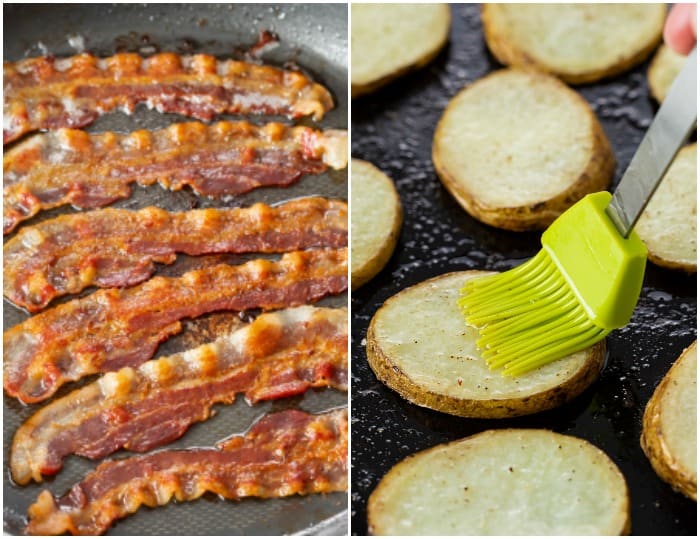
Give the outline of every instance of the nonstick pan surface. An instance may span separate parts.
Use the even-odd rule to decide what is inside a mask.
[[[483,225],[466,214],[438,180],[431,159],[432,136],[438,120],[450,98],[465,85],[500,67],[485,48],[478,5],[452,5],[452,30],[447,48],[428,66],[397,81],[378,92],[352,101],[352,156],[373,162],[395,181],[404,210],[404,222],[397,248],[389,263],[379,275],[352,294],[352,461],[351,533],[364,536],[367,532],[366,507],[368,496],[386,472],[400,460],[418,451],[492,428],[522,427],[548,429],[585,438],[606,452],[617,464],[627,480],[631,498],[632,533],[639,535],[697,535],[696,504],[677,493],[657,477],[639,446],[643,410],[658,383],[682,350],[696,338],[696,277],[648,265],[641,298],[630,325],[607,337],[608,361],[599,379],[578,398],[556,410],[510,420],[473,420],[455,417],[413,405],[378,381],[366,362],[365,335],[371,318],[386,299],[407,287],[442,273],[470,269],[507,270],[535,254],[540,248],[538,233],[511,233]],[[617,161],[615,186],[635,151],[656,110],[646,85],[647,61],[635,69],[614,79],[576,88],[592,105],[612,145]]]
[[[347,8],[346,4],[265,5],[230,4],[4,5],[4,59],[9,61],[44,54],[70,56],[84,49],[102,56],[121,51],[140,52],[146,56],[157,51],[202,52],[225,58],[237,57],[257,42],[259,30],[273,31],[279,38],[279,46],[262,54],[265,63],[281,66],[291,61],[331,90],[337,105],[318,125],[308,119],[296,122],[326,128],[347,128]],[[119,535],[266,535],[299,534],[335,535],[347,533],[347,493],[335,493],[327,495],[295,496],[286,499],[228,501],[207,495],[193,502],[173,503],[154,509],[144,508],[115,524],[107,533]],[[4,532],[18,535],[24,527],[27,508],[46,487],[55,495],[62,494],[98,464],[78,457],[69,457],[63,470],[53,480],[21,487],[11,484],[8,467],[9,448],[15,429],[41,405],[26,407],[7,397],[3,398]],[[232,434],[244,432],[263,414],[292,407],[316,413],[347,405],[347,394],[332,390],[309,391],[305,396],[248,406],[241,398],[234,406],[217,406],[214,419],[194,425],[183,437],[165,448],[208,446]],[[293,187],[259,189],[224,203],[235,207],[261,201],[273,203],[311,194],[347,199],[347,171],[332,171],[304,178]],[[257,313],[220,313],[185,323],[185,331],[161,345],[156,357],[180,351],[206,341],[252,317]],[[132,197],[114,206],[138,208],[153,204],[171,211],[225,204],[197,196],[186,190],[174,193],[155,186],[135,189]],[[161,114],[139,107],[134,117],[116,113],[103,117],[87,129],[92,132],[163,128],[173,122],[192,121],[181,116]],[[159,267],[157,274],[174,275],[204,264],[225,261],[236,264],[258,255],[241,256],[179,257],[175,265]],[[25,319],[27,315],[5,301],[3,310],[5,330]],[[346,306],[347,294],[321,301],[325,306]],[[73,209],[43,212],[25,226]],[[258,124],[271,120],[290,122],[286,118],[250,116],[246,118]],[[65,394],[77,386],[68,384],[58,395]],[[125,450],[108,458],[121,458],[130,454]]]

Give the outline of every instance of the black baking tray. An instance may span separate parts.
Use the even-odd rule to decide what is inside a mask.
[[[201,52],[224,58],[246,58],[245,52],[256,43],[261,29],[277,34],[280,45],[263,53],[263,61],[272,65],[296,65],[331,90],[337,105],[319,124],[304,118],[295,123],[331,128],[347,129],[347,5],[339,4],[194,4],[142,4],[4,5],[4,60],[12,60],[44,54],[67,56],[86,50],[102,56],[121,51],[139,52],[146,56],[158,51],[174,51],[187,54]],[[156,509],[141,508],[137,513],[117,522],[107,533],[119,535],[217,535],[348,534],[348,493],[334,493],[326,495],[296,496],[283,499],[228,501],[209,495],[193,502],[169,504]],[[260,201],[274,203],[306,195],[320,195],[347,200],[347,171],[329,171],[321,175],[308,176],[289,188],[262,188],[224,202],[195,196],[191,191],[168,192],[155,185],[148,188],[135,188],[133,196],[113,205],[137,209],[152,204],[172,211],[221,205],[240,206]],[[348,394],[333,390],[316,390],[299,397],[248,406],[241,398],[233,406],[217,406],[214,419],[194,425],[181,439],[165,447],[172,448],[208,446],[232,434],[243,432],[257,419],[269,412],[293,407],[315,413],[347,405]],[[60,495],[98,464],[75,456],[67,459],[65,467],[53,480],[21,487],[11,484],[8,467],[9,446],[16,427],[41,405],[24,407],[11,398],[3,397],[4,533],[21,534],[27,509],[44,487]],[[212,339],[224,330],[251,319],[257,313],[218,313],[185,323],[185,331],[162,344],[156,356],[174,353]],[[170,114],[162,114],[139,107],[133,117],[118,113],[106,115],[86,129],[93,132],[109,130],[125,132],[140,128],[153,129],[192,119]],[[180,257],[173,266],[158,266],[157,275],[175,275],[199,265],[221,261],[238,264],[257,255],[238,256]],[[3,311],[5,330],[25,319],[28,315],[5,301]],[[320,301],[325,306],[347,306],[347,293]],[[40,214],[22,226],[74,210],[61,208]],[[270,120],[289,122],[287,118],[252,116],[246,118],[257,124]],[[66,384],[59,396],[75,388],[78,384]],[[122,458],[131,454],[123,450],[108,458]]]
[[[430,65],[409,75],[375,93],[352,101],[352,156],[371,161],[395,181],[404,210],[404,222],[396,250],[383,272],[352,294],[352,343],[351,530],[353,535],[367,535],[366,500],[386,472],[400,460],[420,450],[492,428],[522,427],[548,429],[585,438],[603,450],[615,461],[629,483],[633,535],[697,535],[697,504],[677,493],[657,477],[639,446],[643,410],[658,383],[682,350],[696,338],[697,277],[648,265],[640,300],[630,324],[607,337],[608,359],[599,379],[578,398],[555,410],[509,420],[478,420],[455,417],[410,404],[377,380],[366,361],[365,338],[370,319],[386,299],[407,287],[442,273],[470,269],[506,270],[525,261],[539,250],[539,233],[512,233],[483,225],[466,214],[438,180],[431,159],[432,137],[438,120],[450,98],[465,85],[500,67],[485,47],[478,4],[452,5],[450,43]],[[617,161],[615,186],[634,153],[657,108],[650,96],[646,80],[647,62],[612,80],[576,87],[596,112],[612,145]]]

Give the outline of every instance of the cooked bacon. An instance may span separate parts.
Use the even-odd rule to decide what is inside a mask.
[[[189,272],[179,277],[155,277],[132,288],[99,290],[93,294],[64,303],[38,314],[4,333],[4,386],[7,393],[27,403],[39,402],[51,396],[62,384],[93,373],[115,371],[127,366],[136,366],[151,358],[160,342],[181,330],[181,319],[220,310],[273,309],[301,305],[347,289],[347,248],[336,250],[297,251],[283,255],[279,261],[259,259],[237,266],[223,264]]]
[[[129,367],[105,375],[97,381],[44,406],[18,429],[13,439],[10,462],[12,477],[19,484],[42,480],[42,475],[52,475],[60,471],[64,457],[74,454],[98,460],[121,448],[143,453],[182,436],[192,423],[209,419],[212,404],[234,402],[237,393],[244,393],[249,404],[300,394],[313,387],[347,388],[347,310],[304,306],[260,315],[253,323],[213,342],[180,354],[146,362],[136,369]]]
[[[29,510],[29,523],[26,530],[28,534],[45,535],[66,533],[92,535],[104,533],[114,521],[133,513],[143,504],[153,507],[166,504],[172,497],[179,501],[194,500],[208,491],[233,500],[251,496],[269,498],[347,490],[347,410],[338,410],[318,415],[312,415],[296,410],[289,410],[265,416],[243,436],[234,436],[219,444],[215,449],[169,450],[120,460],[104,462],[62,497],[54,498],[49,491],[43,491]]]
[[[154,262],[173,263],[178,252],[194,255],[211,253],[282,252],[314,247],[341,247],[347,245],[347,203],[318,197],[292,200],[275,208],[259,203],[247,209],[206,209],[172,213],[153,207],[135,211],[120,209],[104,209],[86,213],[61,216],[24,229],[4,245],[4,294],[10,301],[32,312],[38,312],[57,296],[79,292],[88,286],[111,287],[132,286],[150,277],[155,269]]]
[[[262,186],[287,186],[304,175],[323,172],[328,167],[339,169],[347,167],[347,132],[337,130],[320,131],[302,126],[293,127],[274,122],[261,127],[243,121],[239,122],[221,122],[210,125],[195,122],[175,124],[158,131],[137,131],[127,134],[106,133],[90,134],[80,130],[64,129],[31,137],[4,154],[4,234],[10,233],[19,223],[43,210],[68,204],[81,208],[97,208],[131,195],[131,183],[147,186],[157,182],[167,189],[178,190],[188,185],[197,193],[210,196],[237,195]]]
[[[317,120],[333,107],[332,97],[326,89],[299,72],[231,60],[220,61],[208,55],[181,56],[175,53],[160,53],[147,58],[131,53],[121,53],[105,59],[85,53],[66,58],[39,57],[4,63],[4,144],[30,131],[63,127],[79,128],[89,125],[101,115],[119,108],[131,114],[139,103],[162,112],[170,112],[208,121],[221,114],[257,113],[286,115],[291,118],[312,115]]]

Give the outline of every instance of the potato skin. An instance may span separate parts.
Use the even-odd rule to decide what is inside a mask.
[[[647,256],[649,261],[653,263],[658,266],[673,270],[683,271],[690,274],[697,273],[697,264],[688,264],[681,262],[666,259],[655,254],[648,250]]]
[[[626,71],[646,59],[655,49],[660,41],[661,37],[648,43],[634,54],[626,57],[620,57],[616,63],[602,69],[578,72],[573,71],[569,72],[556,71],[549,68],[512,44],[504,34],[501,28],[495,23],[493,10],[499,9],[498,4],[483,4],[481,12],[482,24],[484,31],[484,36],[488,47],[491,52],[501,64],[516,67],[530,67],[556,76],[568,84],[577,85],[595,82],[602,79],[612,77]]]
[[[354,99],[374,92],[406,74],[419,69],[429,64],[441,51],[445,44],[446,40],[440,46],[428,53],[417,61],[403,67],[396,71],[378,79],[372,81],[365,84],[351,84],[351,98]]]
[[[658,266],[673,270],[683,271],[687,273],[697,273],[697,261],[695,263],[667,256],[665,252],[663,256],[657,248],[657,241],[652,244],[646,241],[651,238],[649,230],[642,231],[642,226],[638,226],[636,229],[647,246],[647,257],[649,261]],[[687,203],[687,199],[683,198],[682,191],[677,191],[673,201],[668,202],[667,207],[675,208],[675,212],[682,212],[681,208]],[[697,154],[697,143],[691,143],[681,148],[673,163],[679,159],[683,159],[687,154]],[[656,223],[652,220],[654,231],[660,231],[664,229],[664,225],[659,222]],[[693,221],[697,220],[695,204],[695,197],[690,197],[693,209]],[[674,234],[674,240],[679,241],[683,241],[682,233]],[[694,171],[693,176],[688,180],[691,182],[696,182],[695,175],[697,171]],[[695,237],[695,232],[693,232],[691,237]]]
[[[490,77],[499,76],[497,71],[467,86],[451,100],[437,125],[432,151],[432,158],[438,176],[446,188],[464,209],[474,218],[484,223],[495,227],[513,231],[528,231],[545,229],[563,212],[587,194],[604,190],[610,185],[615,172],[615,158],[608,140],[600,124],[584,98],[576,93],[576,98],[591,120],[593,144],[593,150],[587,163],[577,179],[564,191],[555,197],[526,206],[496,207],[485,204],[470,192],[467,188],[444,163],[437,142],[442,136],[442,119],[450,113],[451,106],[457,96]],[[550,77],[529,70],[535,76]],[[571,91],[562,83],[557,83],[568,92]]]
[[[374,256],[364,265],[351,274],[351,290],[354,291],[369,281],[384,268],[394,252],[400,234],[403,216],[400,203],[397,209],[397,216],[393,223],[392,230]]]
[[[649,65],[647,73],[647,80],[649,89],[652,96],[659,104],[663,102],[672,81],[681,69],[682,64],[675,66],[676,62],[684,57],[675,52],[663,43],[657,50]]]
[[[665,393],[671,385],[676,383],[674,375],[676,364],[674,364],[655,390],[652,397],[648,403],[643,416],[643,427],[640,444],[644,452],[658,476],[675,490],[681,493],[692,500],[697,501],[697,482],[696,477],[684,470],[682,464],[678,462],[669,449],[666,443],[661,422],[661,408]]]
[[[393,481],[394,477],[399,477],[413,466],[415,460],[426,454],[454,445],[479,436],[486,435],[491,431],[484,431],[465,438],[441,444],[431,447],[410,455],[396,464],[385,474],[369,496],[367,506],[367,511],[368,533],[372,536],[377,535],[376,515],[381,514],[384,508],[382,504],[377,501],[380,497],[382,485]],[[626,516],[623,526],[619,533],[620,536],[626,536],[631,534],[631,518],[629,506],[629,491],[626,486],[626,506],[625,510]],[[517,431],[522,429],[503,429],[499,432],[504,432]],[[557,434],[546,429],[532,429],[544,432],[549,432],[553,435]],[[618,473],[624,478],[618,469]]]
[[[384,352],[375,335],[375,321],[384,304],[371,319],[366,338],[366,352],[369,365],[379,380],[409,401],[417,405],[453,415],[472,418],[508,418],[531,414],[555,408],[567,402],[582,393],[597,377],[603,365],[605,354],[605,344],[603,340],[590,349],[591,356],[583,368],[574,376],[561,385],[539,393],[519,398],[497,399],[462,399],[433,392],[423,388],[408,377]],[[452,274],[445,274],[415,285],[419,286]],[[390,301],[404,293],[406,289],[386,300]]]
[[[397,192],[394,191],[393,203],[395,211],[395,215],[390,232],[376,251],[373,257],[368,260],[365,264],[351,272],[351,290],[354,291],[372,279],[378,273],[383,269],[391,257],[394,251],[400,235],[403,218],[403,211],[400,199]],[[371,167],[384,176],[384,174],[372,164],[362,160],[363,165]],[[359,162],[359,159],[353,159],[353,162]]]
[[[451,12],[448,4],[444,4],[445,15],[447,20],[445,36],[434,49],[429,50],[419,59],[406,65],[387,75],[365,83],[351,83],[351,98],[353,99],[374,92],[384,86],[410,72],[421,68],[425,66],[435,59],[447,42],[449,37],[449,31],[451,27]]]

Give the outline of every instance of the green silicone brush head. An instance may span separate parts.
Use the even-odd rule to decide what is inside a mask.
[[[586,348],[601,340],[613,329],[624,326],[630,319],[641,290],[646,260],[646,248],[633,231],[627,239],[621,236],[605,212],[611,196],[607,191],[588,195],[560,216],[542,236],[543,249],[533,258],[520,266],[506,272],[468,281],[462,290],[459,304],[468,324],[479,327],[480,337],[478,344],[490,368],[502,368],[505,375],[519,375]]]

